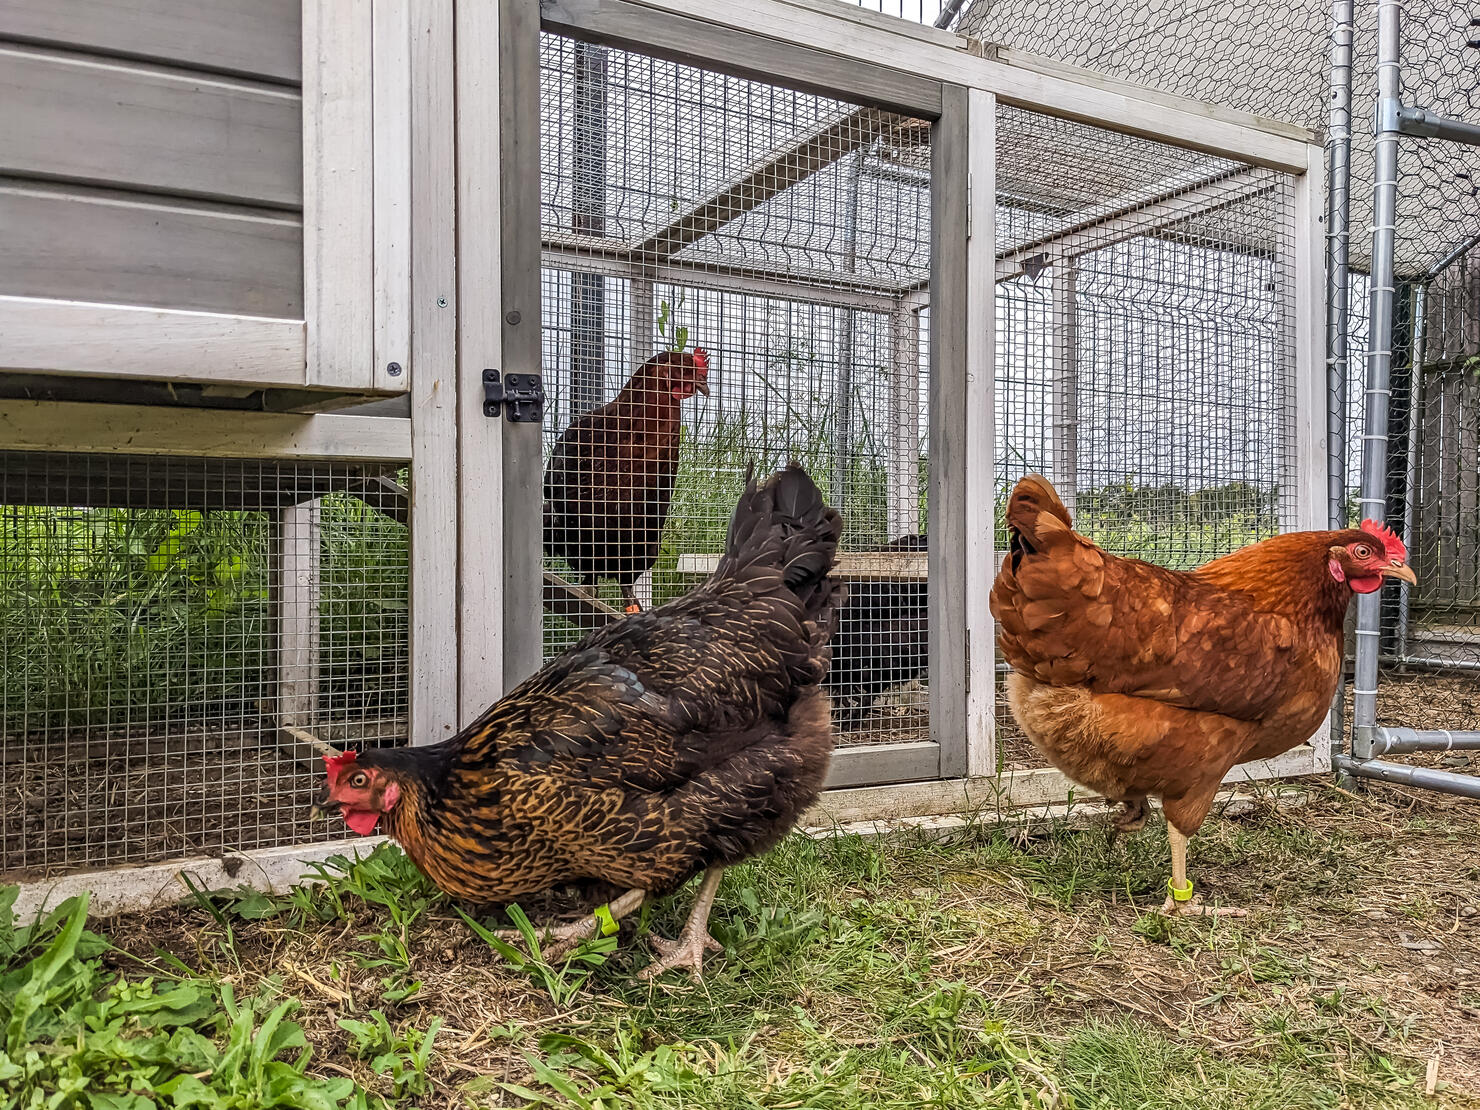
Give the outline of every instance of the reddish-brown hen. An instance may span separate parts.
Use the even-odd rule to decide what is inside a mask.
[[[723,557],[710,579],[687,595],[658,608],[613,621],[543,667],[457,736],[439,745],[349,753],[328,759],[327,805],[338,806],[351,829],[366,836],[378,827],[397,841],[441,890],[479,905],[504,902],[567,883],[614,883],[629,892],[612,903],[604,924],[707,870],[698,901],[677,945],[653,940],[664,956],[649,971],[684,965],[697,974],[708,947],[707,915],[723,868],[771,847],[817,797],[826,774],[834,741],[827,696],[819,685],[829,665],[829,640],[844,590],[830,575],[842,524],[803,469],[793,466],[762,483],[749,482],[733,516]],[[602,920],[593,917],[561,932],[563,940],[593,934]]]
[[[1374,592],[1390,577],[1414,583],[1403,543],[1389,528],[1367,520],[1361,529],[1284,534],[1240,550],[1187,573],[1111,555],[1074,531],[1068,511],[1046,479],[1032,474],[1018,482],[1007,507],[1010,547],[990,597],[1001,649],[1013,669],[1007,685],[1013,715],[1041,753],[1072,780],[1126,807],[1117,825],[1128,830],[1144,825],[1146,797],[1162,798],[1174,860],[1166,910],[1193,908],[1185,867],[1186,840],[1201,827],[1224,777],[1235,764],[1280,754],[1310,739],[1328,713],[1340,671],[1344,616],[1354,594]]]
[[[661,352],[638,369],[612,401],[572,422],[555,446],[544,474],[546,551],[568,562],[584,585],[593,586],[602,578],[617,581],[628,613],[639,611],[632,584],[655,564],[671,501],[680,452],[680,402],[697,392],[708,397],[708,355],[700,348],[691,353]]]

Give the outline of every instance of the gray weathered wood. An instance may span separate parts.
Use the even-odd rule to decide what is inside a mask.
[[[302,226],[297,215],[181,201],[167,201],[80,187],[61,187],[0,178],[0,294],[302,319]]]
[[[293,388],[304,384],[305,345],[302,321],[15,297],[0,296],[0,370],[154,379]]]
[[[758,34],[675,13],[659,12],[627,0],[546,0],[542,13],[545,28],[582,39],[627,48],[660,57],[874,107],[934,118],[941,112],[941,85],[936,81]],[[802,36],[797,42],[814,41]]]
[[[370,6],[331,0],[305,0],[303,13],[304,105],[303,184],[304,198],[304,299],[308,341],[307,374],[310,385],[352,390],[375,388],[375,281],[372,14]]]
[[[502,369],[506,373],[541,373],[540,202],[539,190],[540,140],[539,8],[523,0],[500,0],[499,69],[501,177],[501,261]],[[542,539],[542,425],[505,423],[503,430],[503,480],[498,495],[503,500],[504,668],[506,683],[511,686],[538,668],[542,658],[542,604],[543,570]]]
[[[22,47],[0,48],[0,174],[76,180],[92,184],[295,208],[301,204],[303,151],[300,94],[289,88],[165,71],[144,64],[87,58]]]
[[[504,548],[503,421],[483,415],[482,369],[500,367],[503,326],[496,310],[501,298],[501,190],[491,185],[499,179],[500,89],[491,60],[497,57],[501,17],[497,3],[456,4],[457,246],[460,303],[457,360],[458,427],[459,667],[458,711],[462,724],[471,722],[506,691],[504,664],[504,579],[500,565]]]
[[[939,776],[940,750],[936,742],[919,741],[890,744],[871,744],[836,749],[825,784],[827,789],[934,779]]]
[[[274,706],[279,726],[313,726],[318,710],[320,621],[319,616],[319,595],[321,564],[319,500],[283,508],[276,517],[273,536],[275,549],[273,599],[276,620],[277,696]]]
[[[300,77],[300,0],[38,0],[6,0],[0,7],[0,36],[71,47],[96,53],[158,60],[185,67],[263,77],[294,84]]]
[[[454,6],[452,0],[423,0],[412,13],[411,194],[412,233],[416,248],[412,255],[411,375],[413,451],[411,474],[411,742],[417,744],[435,743],[454,734],[458,725],[458,548],[457,395],[456,370],[458,313],[455,226],[456,184],[454,67]]]
[[[929,403],[931,462],[929,481],[929,560],[931,588],[929,597],[930,713],[931,735],[941,746],[940,777],[954,777],[966,771],[967,690],[966,631],[962,599],[966,598],[968,462],[967,407],[960,402],[968,386],[968,295],[970,291],[967,244],[970,179],[970,143],[968,91],[956,85],[944,89],[944,112],[932,132],[932,179],[931,210],[932,244]]]

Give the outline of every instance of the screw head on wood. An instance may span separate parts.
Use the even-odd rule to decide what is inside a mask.
[[[386,370],[388,375],[393,377],[400,376],[402,372],[402,366],[397,362],[390,362],[387,366]]]
[[[505,319],[509,325],[517,325],[522,321],[522,316],[519,311],[515,310],[507,313]]]
[[[437,307],[444,308],[448,306],[448,301],[446,297],[439,297],[437,300]]]

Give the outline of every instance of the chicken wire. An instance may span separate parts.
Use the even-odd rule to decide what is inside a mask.
[[[324,822],[310,823],[309,806],[319,773],[317,755],[282,727],[304,728],[333,743],[405,742],[407,731],[407,545],[404,502],[378,469],[340,464],[11,452],[0,454],[0,827],[0,882],[47,876],[70,870],[318,841],[341,835]]]
[[[928,715],[919,685],[926,677],[925,491],[928,472],[927,328],[924,324],[930,266],[930,126],[924,121],[549,34],[542,38],[543,369],[546,392],[545,446],[552,453],[573,422],[615,398],[645,361],[664,351],[703,349],[709,355],[708,394],[679,400],[677,460],[666,518],[660,480],[645,486],[632,508],[661,522],[658,555],[630,587],[641,607],[659,604],[697,585],[714,568],[749,465],[764,473],[794,458],[806,465],[845,520],[841,572],[854,583],[854,599],[842,616],[830,679],[845,743],[928,740]],[[590,580],[576,561],[600,562],[596,539],[574,554],[546,528],[545,655],[570,647],[584,630],[618,616],[627,603],[613,579]],[[579,509],[595,537],[611,507],[593,494]],[[546,486],[547,504],[575,505],[562,479]],[[596,470],[622,469],[626,452],[603,447]]]
[[[996,511],[998,552],[1007,549],[1003,518],[1010,487],[1026,472],[1042,472],[1058,486],[1081,531],[1114,553],[1185,570],[1299,524],[1294,494],[1299,461],[1295,444],[1294,179],[1285,174],[1004,105],[997,116]],[[1038,766],[1039,760],[1016,729],[999,690],[999,760],[1010,766]]]

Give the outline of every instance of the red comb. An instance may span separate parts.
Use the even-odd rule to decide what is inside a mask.
[[[1363,521],[1361,526],[1362,530],[1375,537],[1382,543],[1386,555],[1390,561],[1406,561],[1407,557],[1406,546],[1398,535],[1390,528],[1386,524],[1369,519]]]
[[[331,755],[327,754],[323,756],[327,772],[331,780],[336,780],[343,768],[357,760],[358,752],[354,750],[348,751]]]
[[[703,369],[708,369],[708,353],[702,348],[696,347],[693,352],[693,358],[696,368]]]

